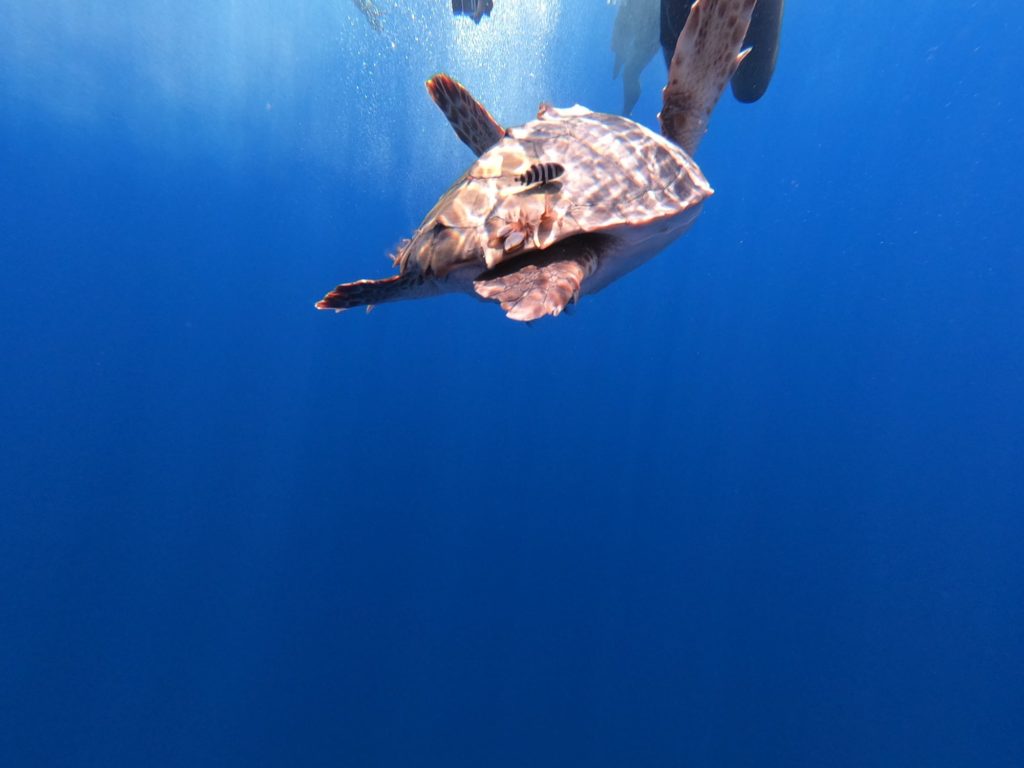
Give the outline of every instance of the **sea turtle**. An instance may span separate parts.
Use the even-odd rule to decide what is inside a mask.
[[[537,119],[517,128],[503,129],[466,89],[444,74],[427,81],[429,92],[461,138],[479,157],[432,208],[411,238],[401,244],[392,258],[400,273],[388,278],[345,283],[327,294],[316,307],[336,310],[460,291],[499,302],[509,318],[524,321],[560,314],[569,302],[596,291],[655,256],[692,224],[712,190],[692,157],[705,132],[711,111],[745,53],[740,50],[756,0],[696,0],[677,44],[663,96],[661,136],[624,117],[593,112],[578,105],[564,110],[541,105]]]

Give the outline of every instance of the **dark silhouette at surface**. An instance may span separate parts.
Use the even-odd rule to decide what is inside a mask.
[[[452,0],[452,6],[453,14],[457,16],[462,15],[469,16],[475,23],[479,24],[484,15],[489,16],[493,8],[493,0]]]

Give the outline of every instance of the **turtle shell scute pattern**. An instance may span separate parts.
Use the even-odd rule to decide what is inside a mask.
[[[574,108],[567,110],[546,108],[537,120],[507,131],[505,136],[479,158],[440,199],[410,240],[394,257],[402,271],[420,271],[442,277],[463,266],[494,267],[505,259],[533,249],[542,249],[575,234],[644,226],[674,216],[702,202],[713,192],[698,167],[682,149],[630,119]],[[554,182],[528,187],[516,180],[532,166],[548,162],[562,165],[566,171]]]

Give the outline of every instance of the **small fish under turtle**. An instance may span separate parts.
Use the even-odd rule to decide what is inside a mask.
[[[504,129],[460,84],[442,73],[427,81],[427,89],[458,135],[479,157],[430,210],[422,224],[392,257],[399,273],[391,277],[340,284],[315,305],[319,308],[337,310],[461,291],[499,304],[511,320],[527,321],[558,314],[582,295],[593,294],[656,255],[691,226],[712,190],[692,157],[706,131],[710,114],[747,51],[740,51],[756,0],[695,0],[677,43],[663,95],[660,136],[628,118],[594,112],[578,105],[564,110],[542,105],[536,119],[516,128]]]

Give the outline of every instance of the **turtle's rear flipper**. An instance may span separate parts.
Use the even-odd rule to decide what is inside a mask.
[[[424,297],[434,295],[436,291],[426,284],[421,275],[401,274],[387,278],[374,280],[362,280],[339,285],[314,305],[319,309],[332,309],[338,311],[361,306],[370,306],[383,303]]]
[[[528,322],[547,315],[558,316],[569,303],[577,298],[585,272],[579,263],[572,261],[561,261],[542,266],[530,264],[506,275],[475,281],[474,288],[477,294],[486,299],[497,300],[510,319]]]
[[[475,280],[473,286],[476,293],[483,298],[497,301],[510,319],[528,322],[547,315],[557,316],[571,303],[578,299],[583,280],[595,271],[599,258],[596,249],[589,247],[579,247],[571,239],[544,251],[534,251],[485,272]]]
[[[426,86],[431,97],[448,119],[459,138],[478,156],[498,142],[504,136],[504,130],[481,104],[470,94],[466,88],[446,74],[440,73],[428,80]]]

